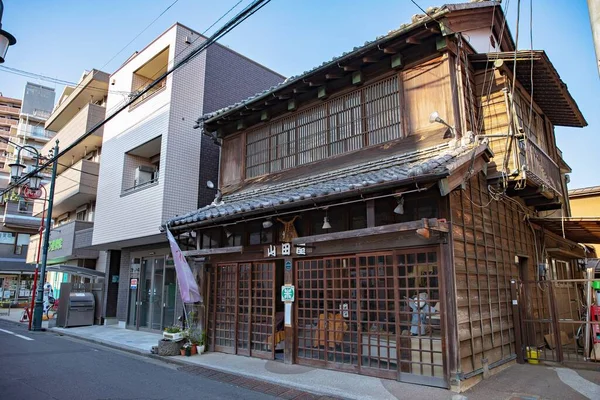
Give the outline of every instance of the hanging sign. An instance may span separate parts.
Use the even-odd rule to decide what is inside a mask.
[[[291,271],[292,269],[292,262],[290,260],[286,260],[285,263],[285,270],[287,271]]]
[[[265,248],[265,257],[277,257],[278,255],[283,256],[292,256],[292,247],[293,247],[291,243],[282,243],[279,247],[275,245],[270,245]],[[301,256],[306,255],[306,248],[304,244],[300,244],[295,246],[294,251],[294,255]]]
[[[130,289],[137,289],[138,283],[138,279],[136,278],[132,278],[130,281]]]
[[[286,285],[282,286],[281,296],[282,302],[294,302],[295,300],[295,287],[292,285]]]

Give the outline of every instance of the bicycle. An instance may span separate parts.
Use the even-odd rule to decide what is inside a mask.
[[[575,301],[579,303],[579,320],[581,323],[576,332],[574,338],[579,349],[585,349],[585,339],[586,326],[588,323],[588,308],[582,301],[573,299],[570,301]]]

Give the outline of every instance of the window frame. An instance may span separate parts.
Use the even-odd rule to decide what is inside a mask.
[[[268,174],[295,168],[390,141],[404,139],[407,135],[404,126],[402,72],[395,72],[384,75],[365,85],[341,92],[321,103],[313,103],[303,108],[254,127],[245,132],[244,163],[244,179],[251,179]],[[287,141],[280,142],[281,136],[287,136]],[[303,145],[302,141],[309,139],[308,146]],[[336,149],[341,144],[344,150]],[[350,134],[343,132],[349,128]],[[338,123],[347,116],[342,124]],[[354,140],[360,144],[352,144]]]

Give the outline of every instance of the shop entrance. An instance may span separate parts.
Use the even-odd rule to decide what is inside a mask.
[[[298,363],[335,369],[409,382],[446,387],[443,358],[443,328],[440,317],[442,304],[439,285],[440,277],[437,249],[412,249],[406,250],[296,261],[297,310],[296,314],[296,359]]]
[[[128,325],[137,329],[163,330],[165,326],[174,325],[176,317],[175,313],[176,291],[176,274],[173,266],[165,266],[165,259],[163,255],[160,257],[151,257],[142,259],[140,269],[139,278],[135,284],[130,284],[130,293]]]
[[[279,319],[283,320],[282,316],[283,306],[280,300],[276,295],[276,284],[282,285],[283,279],[283,268],[276,268],[276,262],[256,262],[252,263],[239,263],[217,264],[211,273],[211,298],[213,302],[210,306],[209,327],[209,338],[215,351],[271,359],[276,359],[277,337],[282,336],[273,334],[279,331]]]

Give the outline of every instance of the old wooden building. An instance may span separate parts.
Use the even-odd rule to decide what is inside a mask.
[[[186,247],[186,254],[203,271],[204,315],[210,350],[272,359],[436,386],[460,388],[473,383],[484,372],[522,358],[523,337],[520,313],[540,315],[531,296],[521,293],[517,283],[537,278],[540,264],[557,260],[575,269],[577,259],[586,257],[582,246],[543,228],[533,220],[548,211],[564,213],[565,175],[569,170],[555,144],[554,125],[585,126],[586,121],[544,52],[516,51],[500,5],[488,1],[442,6],[381,37],[239,103],[200,118],[199,127],[222,146],[218,192],[212,205],[172,219],[166,225]]]

